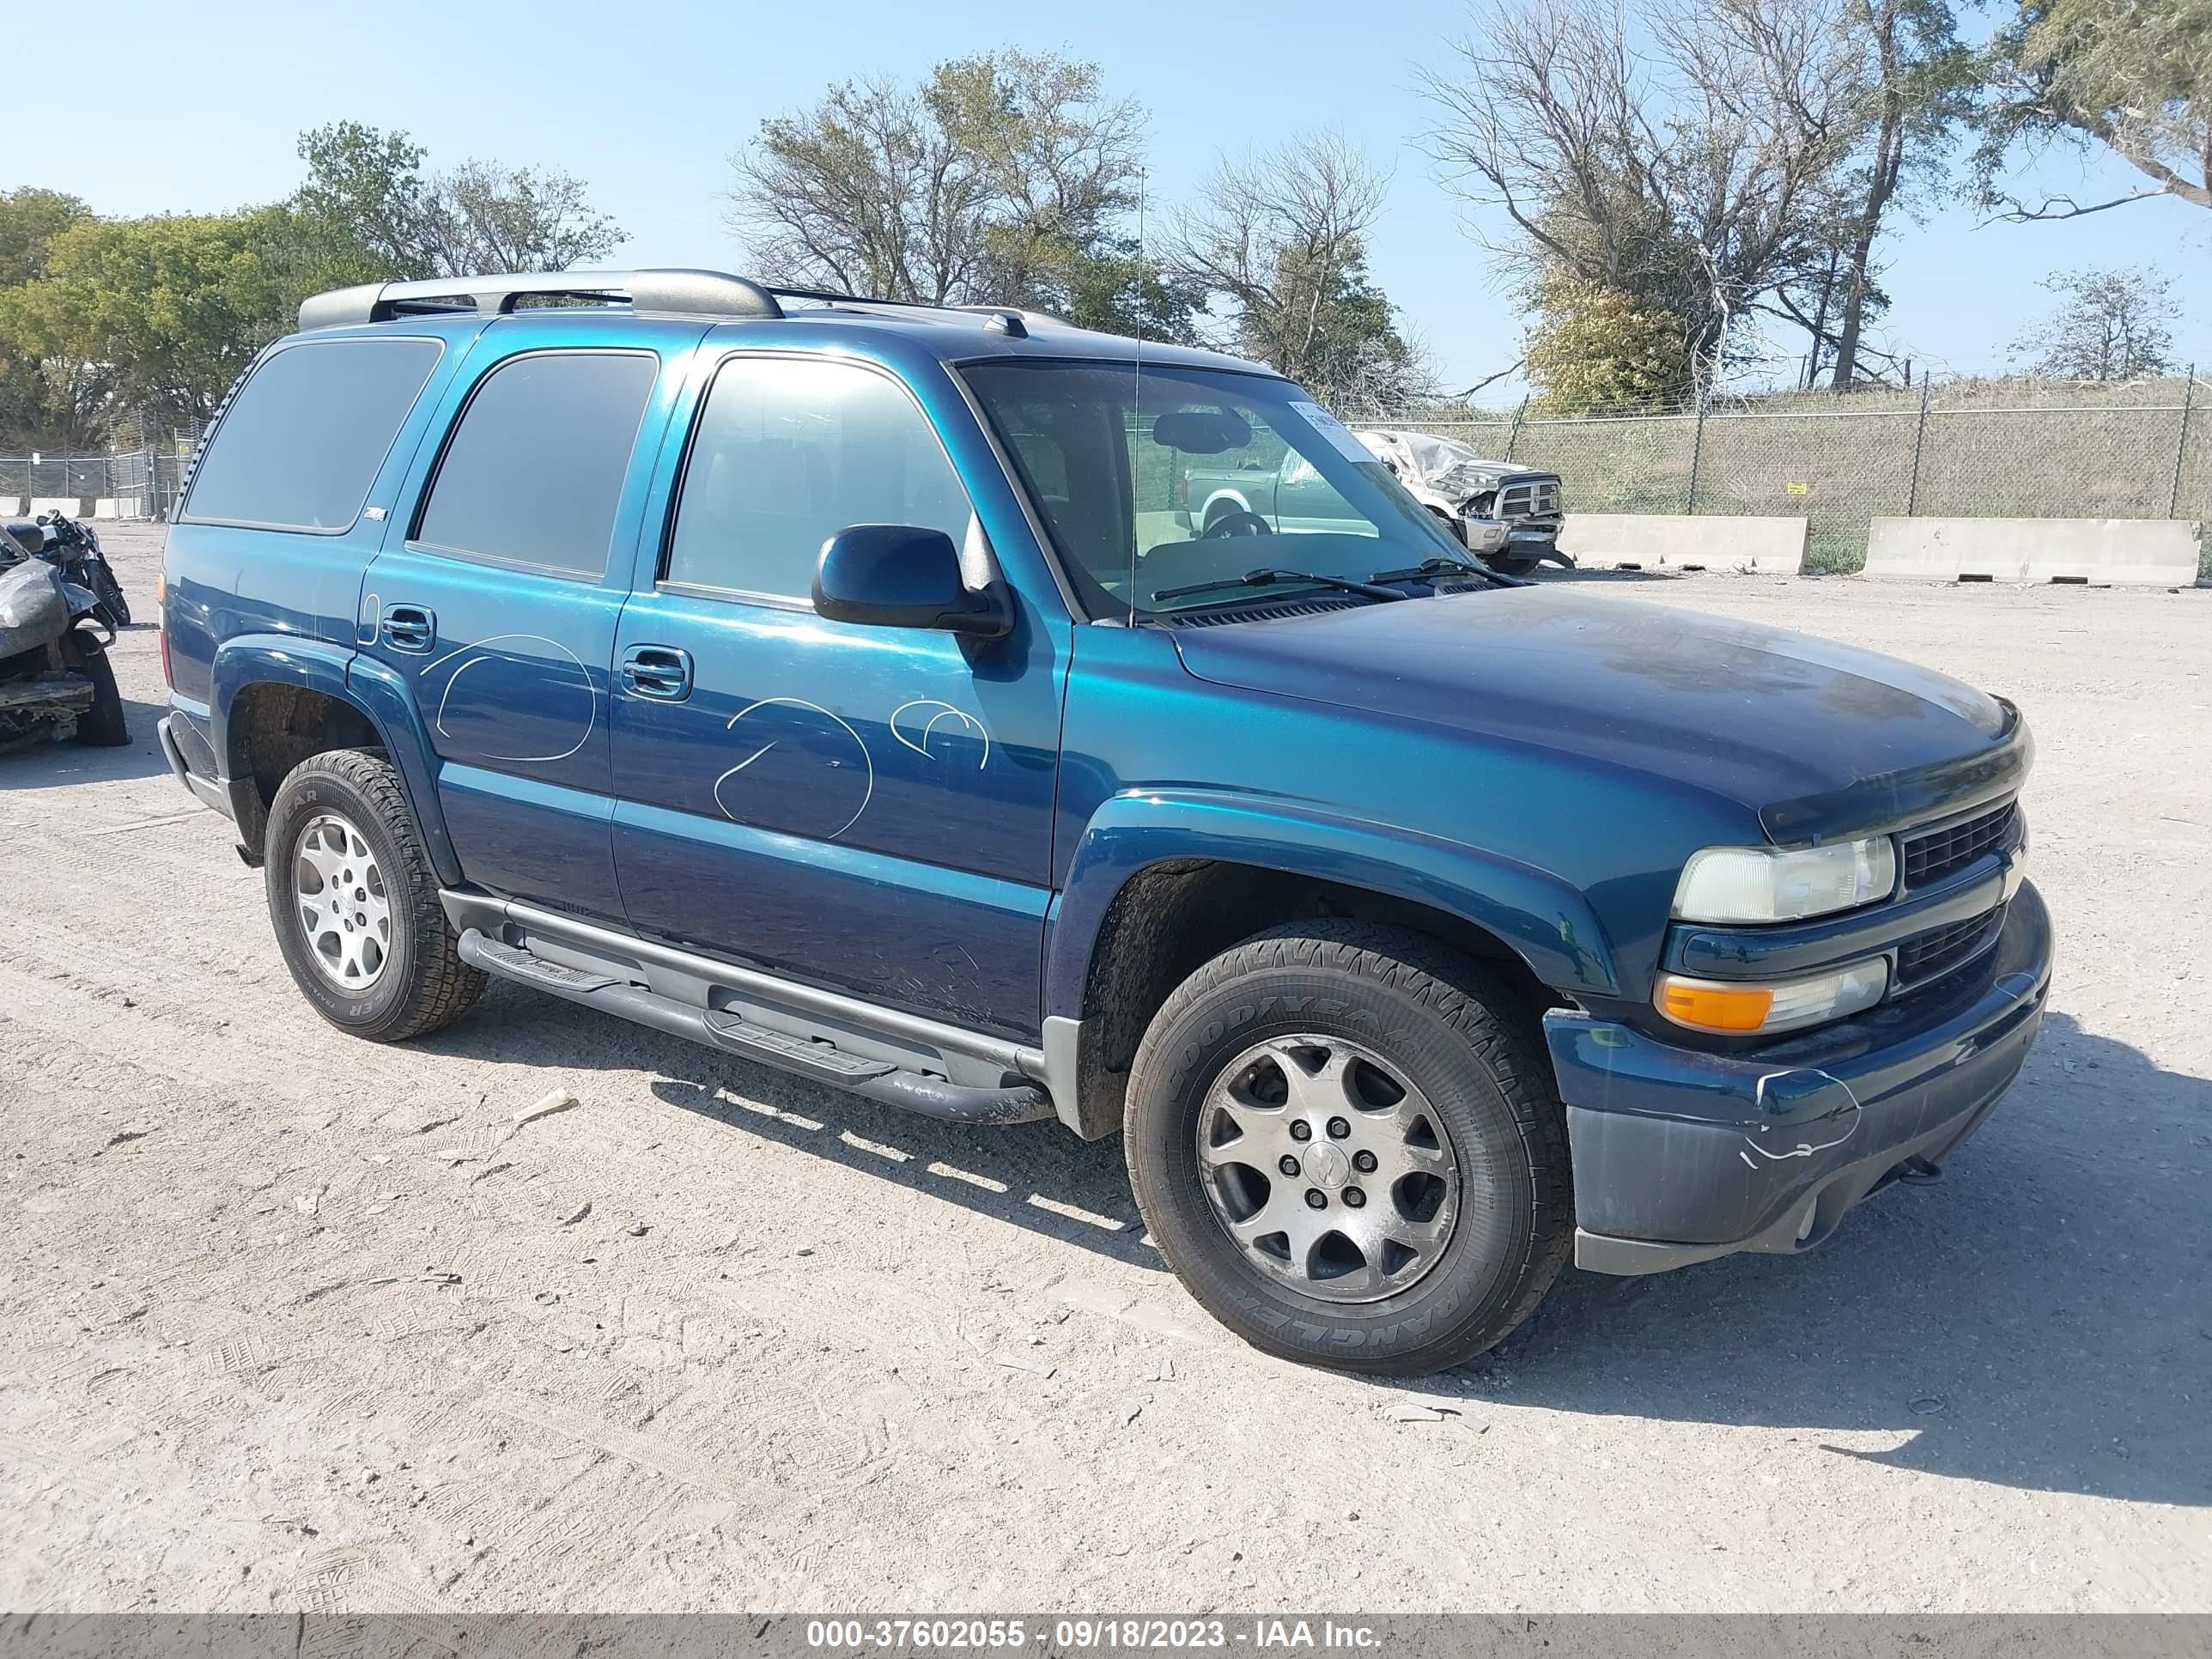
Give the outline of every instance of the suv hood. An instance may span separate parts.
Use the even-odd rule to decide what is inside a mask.
[[[1966,781],[1973,762],[2007,737],[2017,720],[2009,706],[1950,678],[1881,654],[1769,627],[1553,587],[1526,586],[1333,610],[1306,617],[1174,631],[1188,671],[1217,684],[1438,726],[1651,773],[1761,812],[1777,833],[1818,834],[1886,816],[1875,794],[1905,804],[1899,775],[1934,770]],[[1769,810],[1818,800],[1818,813]]]

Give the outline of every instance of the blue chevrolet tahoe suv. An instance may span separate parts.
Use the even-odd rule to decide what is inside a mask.
[[[495,975],[901,1107],[969,1123],[1055,1119],[1085,1138],[1122,1133],[1137,1202],[1164,1258],[1210,1312],[1264,1350],[1353,1370],[1418,1374],[1478,1353],[1531,1312],[1564,1264],[1636,1274],[1741,1251],[1803,1251],[1890,1179],[1924,1172],[1978,1125],[2020,1069],[2045,1007],[2053,943],[2045,905],[2021,877],[2030,735],[2011,704],[1898,660],[1788,633],[1517,581],[1485,568],[1298,387],[1249,362],[1091,334],[1015,309],[924,307],[769,288],[717,272],[653,270],[392,283],[319,295],[234,390],[200,455],[165,550],[166,753],[183,784],[234,822],[299,988],[340,1030],[395,1042],[453,1021]],[[1192,527],[1189,471],[1282,467],[1294,454],[1332,495],[1321,529],[1249,514]]]

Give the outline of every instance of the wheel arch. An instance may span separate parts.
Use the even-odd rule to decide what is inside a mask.
[[[451,883],[462,878],[438,807],[430,756],[410,695],[390,668],[355,654],[283,636],[245,636],[225,642],[215,659],[210,703],[212,735],[242,846],[256,861],[263,852],[270,807],[283,779],[301,762],[317,753],[343,748],[379,749],[388,754],[401,773],[404,787],[441,880]]]
[[[1089,1139],[1111,1133],[1120,1124],[1129,1066],[1146,1025],[1172,989],[1207,959],[1266,927],[1305,917],[1345,917],[1396,927],[1429,937],[1490,966],[1521,994],[1533,1022],[1550,1006],[1583,992],[1607,996],[1618,988],[1610,949],[1595,915],[1576,890],[1547,873],[1467,848],[1271,803],[1151,792],[1115,797],[1093,819],[1079,846],[1056,909],[1047,951],[1045,1008],[1054,1022],[1076,1022],[1075,1127]]]

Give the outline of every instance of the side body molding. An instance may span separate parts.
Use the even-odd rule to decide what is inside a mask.
[[[1045,1005],[1047,1015],[1080,1019],[1095,940],[1114,898],[1132,877],[1146,867],[1176,860],[1212,860],[1253,866],[1371,890],[1448,912],[1490,932],[1512,947],[1541,982],[1568,992],[1610,996],[1619,989],[1611,947],[1594,912],[1574,887],[1537,868],[1401,829],[1329,814],[1287,800],[1207,791],[1132,790],[1108,798],[1092,816],[1073,854],[1047,946]]]

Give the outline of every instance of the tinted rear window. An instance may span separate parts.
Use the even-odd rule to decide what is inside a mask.
[[[414,538],[428,547],[579,575],[599,576],[604,570],[620,492],[659,364],[655,356],[634,352],[547,352],[515,357],[495,368],[474,390],[441,461]]]
[[[343,531],[356,520],[395,436],[439,357],[442,346],[435,340],[360,338],[298,344],[268,357],[237,395],[197,468],[184,516],[186,520],[319,532]]]

